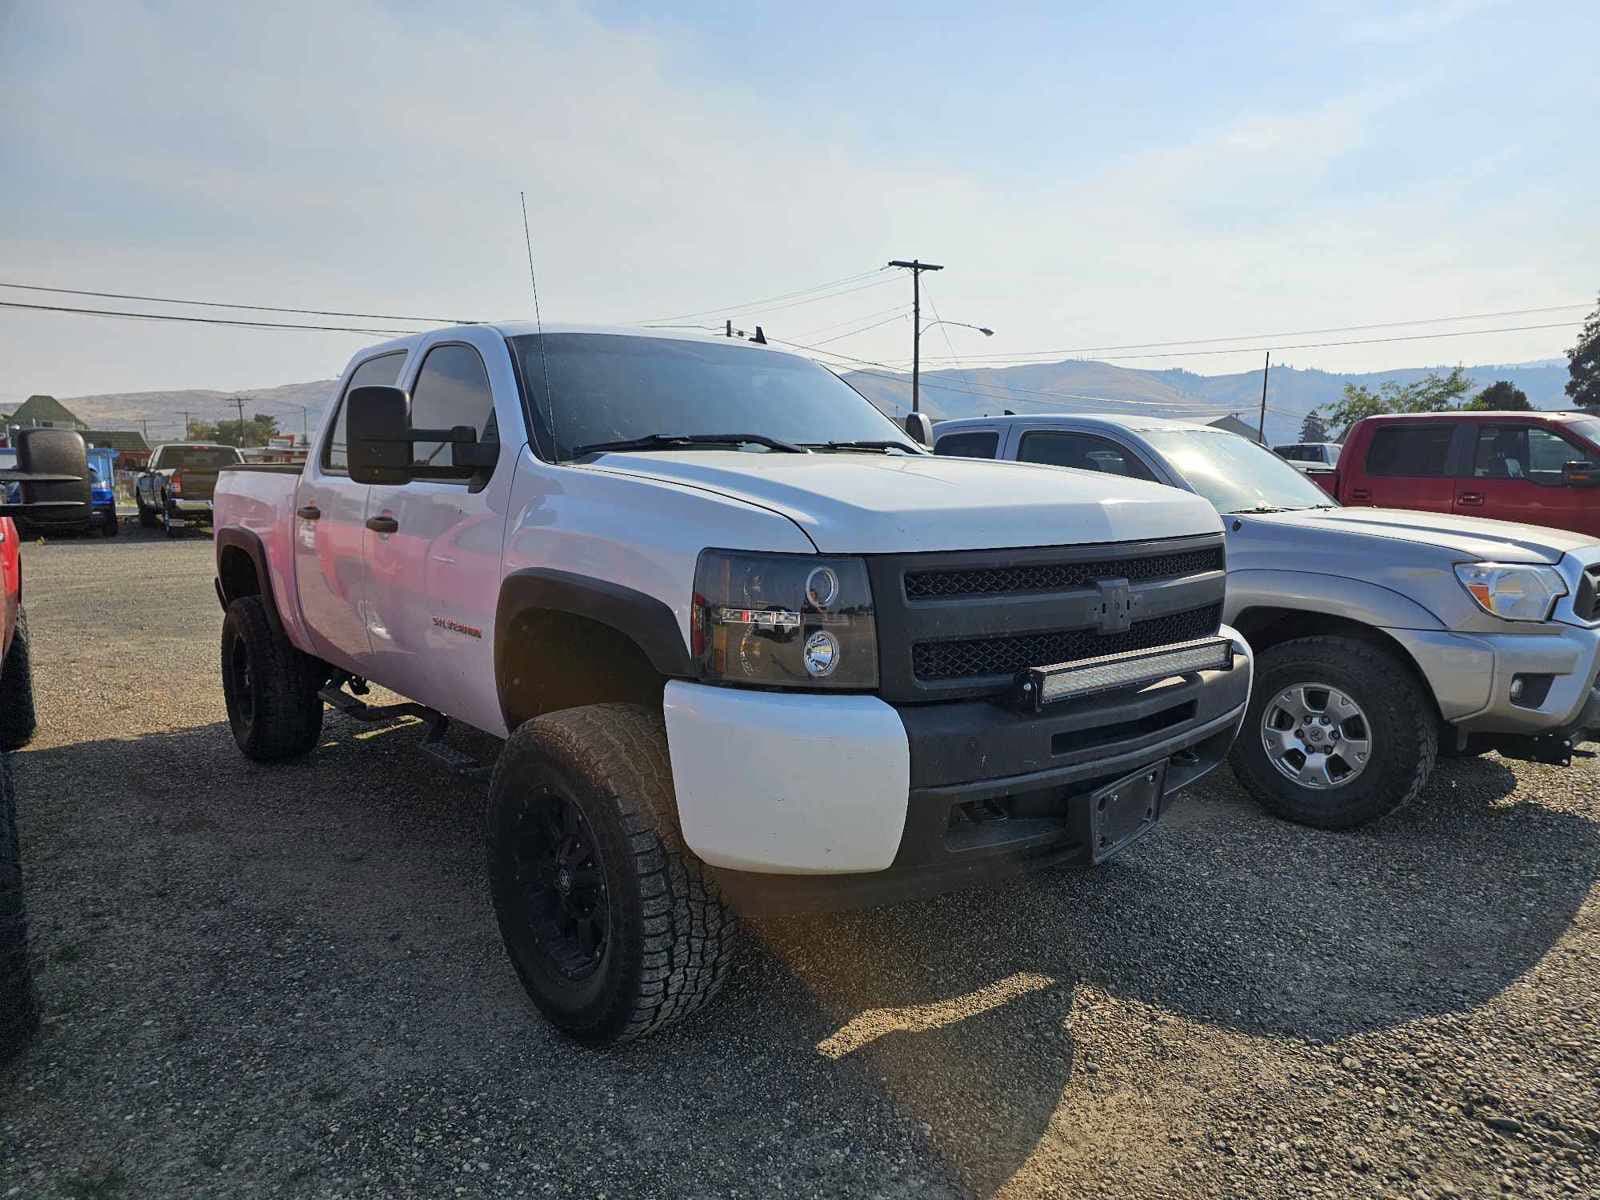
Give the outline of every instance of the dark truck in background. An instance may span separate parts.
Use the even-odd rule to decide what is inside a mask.
[[[1580,412],[1453,412],[1374,416],[1356,422],[1348,432],[1336,465],[1330,469],[1306,468],[1306,475],[1344,505],[1407,509],[1520,522],[1600,536],[1600,441],[1600,419]]]
[[[170,538],[193,523],[211,524],[214,493],[219,470],[242,464],[244,460],[238,448],[219,444],[201,443],[168,443],[156,447],[146,470],[137,478],[135,490],[140,524],[147,528],[162,527]]]

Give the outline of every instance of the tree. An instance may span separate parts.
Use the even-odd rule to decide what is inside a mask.
[[[1300,435],[1301,442],[1325,442],[1329,440],[1326,424],[1316,409],[1306,414],[1303,420]]]
[[[269,414],[256,413],[242,423],[237,419],[212,422],[190,422],[189,438],[199,441],[211,441],[239,447],[266,446],[270,438],[278,434],[277,419]]]
[[[1575,346],[1569,350],[1569,379],[1564,389],[1576,406],[1587,409],[1600,409],[1600,305],[1587,318]]]
[[[1462,368],[1457,366],[1444,376],[1431,372],[1423,379],[1404,385],[1391,381],[1384,383],[1375,393],[1364,385],[1346,384],[1341,400],[1330,408],[1326,419],[1328,426],[1344,432],[1360,418],[1388,413],[1414,413],[1452,411],[1458,407],[1460,398],[1470,390],[1472,385]]]
[[[1532,411],[1534,406],[1530,403],[1525,393],[1510,382],[1501,380],[1484,389],[1462,408],[1467,410],[1478,411]]]

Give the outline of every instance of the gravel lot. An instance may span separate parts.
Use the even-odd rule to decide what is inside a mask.
[[[486,897],[477,813],[482,788],[453,779],[416,750],[416,728],[371,729],[330,714],[323,748],[304,764],[262,769],[237,754],[223,721],[208,540],[153,538],[130,525],[126,536],[27,547],[24,561],[43,729],[16,766],[45,1022],[43,1036],[0,1076],[0,1196],[1276,1196],[1600,1196],[1600,771],[1590,759],[1569,770],[1485,760],[1443,764],[1420,802],[1374,829],[1342,836],[1303,830],[1263,817],[1223,771],[1194,792],[1163,828],[1105,869],[1070,870],[891,910],[761,922],[734,985],[714,1009],[664,1035],[616,1052],[587,1052],[559,1038],[532,1013],[502,952]]]

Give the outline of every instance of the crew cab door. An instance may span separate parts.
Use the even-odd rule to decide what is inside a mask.
[[[413,443],[413,469],[427,474],[403,485],[371,487],[367,500],[364,540],[368,577],[367,632],[373,657],[370,678],[417,701],[493,733],[504,732],[495,683],[493,640],[506,512],[518,445],[501,447],[501,459],[491,471],[453,468],[449,444]],[[498,443],[500,429],[521,430],[520,404],[507,348],[498,334],[475,332],[424,345],[410,369],[411,425],[416,428],[473,427],[483,442]]]
[[[1019,461],[1062,466],[1154,482],[1158,482],[1154,473],[1133,448],[1108,436],[1058,427],[1031,428],[1026,425],[1018,425],[1014,433],[1015,442],[1008,446],[1007,456]]]
[[[1568,485],[1562,473],[1565,462],[1593,460],[1594,452],[1562,436],[1552,428],[1530,421],[1476,422],[1469,471],[1456,480],[1455,510],[1458,514],[1524,522],[1590,533],[1600,533],[1593,490]]]
[[[1341,461],[1341,474],[1346,478],[1340,499],[1347,504],[1451,513],[1455,505],[1456,480],[1452,476],[1452,446],[1458,431],[1457,423],[1446,420],[1433,420],[1410,423],[1384,423],[1374,429],[1361,465]],[[1471,431],[1463,428],[1460,433],[1467,435]]]
[[[354,482],[348,475],[345,398],[352,387],[396,384],[401,374],[407,354],[399,350],[367,359],[355,366],[340,394],[335,415],[315,456],[308,461],[297,488],[293,520],[296,588],[307,631],[319,657],[360,675],[368,675],[370,648],[364,607],[367,569],[363,557],[368,486]]]

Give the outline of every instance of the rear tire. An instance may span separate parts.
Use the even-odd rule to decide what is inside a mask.
[[[14,751],[26,745],[36,731],[36,715],[32,685],[28,626],[25,612],[19,610],[17,624],[4,663],[0,665],[0,752]]]
[[[261,597],[247,596],[234,600],[227,609],[221,639],[222,680],[230,727],[243,754],[258,762],[275,762],[303,755],[316,746],[323,722],[323,702],[318,694],[323,672],[319,661],[299,651],[273,630]]]
[[[20,862],[20,852],[15,816],[15,790],[10,755],[0,753],[0,1062],[6,1061],[18,1051],[38,1026],[39,1014],[29,955],[29,940]]]
[[[112,512],[108,517],[102,528],[102,532],[103,536],[109,538],[116,537],[119,532],[119,520],[116,514]]]
[[[1419,794],[1434,768],[1438,745],[1438,717],[1432,699],[1405,663],[1394,653],[1365,641],[1347,637],[1325,636],[1296,639],[1257,652],[1254,685],[1244,725],[1230,754],[1230,764],[1241,783],[1269,811],[1286,820],[1325,829],[1348,829],[1371,822],[1403,806]],[[1344,732],[1347,746],[1364,734],[1369,747],[1366,758],[1357,763],[1351,754],[1346,777],[1317,788],[1294,782],[1274,761],[1294,762],[1294,754],[1274,756],[1267,743],[1275,737],[1293,740],[1293,730],[1279,724],[1267,730],[1268,718],[1287,719],[1278,703],[1286,694],[1311,693],[1313,714],[1319,709],[1315,697],[1340,692],[1359,714]],[[1325,728],[1316,736],[1327,739]],[[1322,708],[1333,711],[1325,699]]]
[[[174,525],[170,503],[164,503],[161,514],[161,525],[165,534],[169,539],[178,537],[181,532],[181,527]]]
[[[492,901],[509,957],[531,999],[551,1022],[577,1040],[599,1046],[645,1036],[702,1007],[718,993],[730,969],[738,926],[708,869],[684,845],[679,827],[662,715],[636,705],[602,704],[560,711],[526,722],[511,735],[496,765],[485,816]]]
[[[138,506],[138,521],[142,528],[152,529],[158,527],[159,521],[157,513],[140,502]]]

